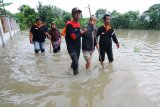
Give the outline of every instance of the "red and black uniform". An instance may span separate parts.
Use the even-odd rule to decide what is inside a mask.
[[[67,46],[68,52],[71,53],[76,53],[74,52],[78,53],[77,52],[79,53],[80,52],[81,44],[81,40],[80,36],[81,38],[80,31],[80,24],[79,23],[72,20],[70,21],[68,21],[66,25],[66,34],[65,38]]]
[[[114,43],[118,44],[118,41],[116,37],[114,29],[111,27],[110,28],[106,30],[106,27],[104,26],[102,26],[98,28],[97,32],[97,36],[98,38],[100,35],[99,44],[100,51],[101,59],[98,60],[102,61],[100,60],[104,61],[105,59],[105,52],[106,52],[108,56],[109,62],[112,62],[113,60],[112,44],[112,39],[114,42]]]
[[[74,70],[78,70],[79,60],[81,45],[81,38],[80,29],[80,25],[79,23],[72,20],[70,21],[68,21],[66,25],[66,35],[65,37],[67,48],[68,51],[72,60],[72,62],[71,66],[73,69]]]

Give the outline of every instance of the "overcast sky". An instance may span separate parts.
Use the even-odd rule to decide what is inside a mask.
[[[154,4],[160,4],[160,0],[2,0],[5,2],[3,3],[13,3],[12,5],[5,7],[6,9],[7,10],[13,13],[15,13],[19,11],[17,10],[22,4],[26,4],[33,8],[36,8],[38,4],[38,1],[39,1],[44,5],[54,5],[69,12],[71,12],[71,10],[73,7],[77,7],[81,9],[82,11],[82,15],[86,17],[89,17],[89,14],[87,8],[86,8],[88,4],[90,5],[91,9],[91,13],[94,14],[96,10],[98,10],[100,8],[106,9],[111,12],[111,11],[116,10],[121,13],[124,13],[130,10],[132,10],[137,11],[137,9],[141,13],[148,9],[148,8]]]

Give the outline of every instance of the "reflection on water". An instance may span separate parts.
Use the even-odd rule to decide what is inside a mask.
[[[70,107],[160,107],[160,79],[159,75],[160,67],[160,42],[160,31],[136,30],[117,30],[117,35],[121,45],[120,49],[116,49],[115,45],[113,45],[114,57],[115,61],[112,63],[110,65],[106,59],[105,63],[105,67],[103,70],[98,60],[98,54],[95,50],[94,56],[92,60],[92,66],[90,70],[85,70],[85,62],[82,53],[80,59],[80,74],[76,76],[72,76],[72,71],[70,68],[70,64],[71,60],[67,52],[64,39],[63,38],[62,45],[62,49],[60,53],[56,54],[50,54],[49,49],[49,42],[50,41],[46,40],[46,51],[45,55],[38,54],[40,55],[35,56],[33,50],[33,46],[29,44],[28,37],[28,32],[21,32],[12,40],[7,43],[6,47],[1,47],[0,50],[0,107],[65,107],[63,106]]]

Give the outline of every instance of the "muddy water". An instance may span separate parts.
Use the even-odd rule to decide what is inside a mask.
[[[4,48],[2,46],[0,49],[0,107],[160,107],[160,47],[160,31],[134,30],[116,30],[119,41],[121,45],[120,49],[116,49],[116,45],[113,45],[114,57],[114,63],[109,64],[107,59],[104,64],[106,66],[103,70],[98,60],[98,54],[95,50],[92,61],[92,66],[90,70],[85,70],[85,61],[81,53],[80,62],[80,72],[78,76],[73,76],[70,66],[71,61],[66,49],[65,42],[63,38],[61,49],[62,47],[61,52],[57,54],[50,54],[49,42],[50,41],[46,40],[46,53],[44,54],[35,55],[33,51],[33,45],[29,44],[28,37],[28,31],[20,32],[18,36],[8,42]]]

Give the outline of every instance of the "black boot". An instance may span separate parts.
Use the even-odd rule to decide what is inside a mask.
[[[76,75],[79,73],[78,70],[73,70],[73,74]]]
[[[73,69],[73,64],[72,62],[70,67]]]

